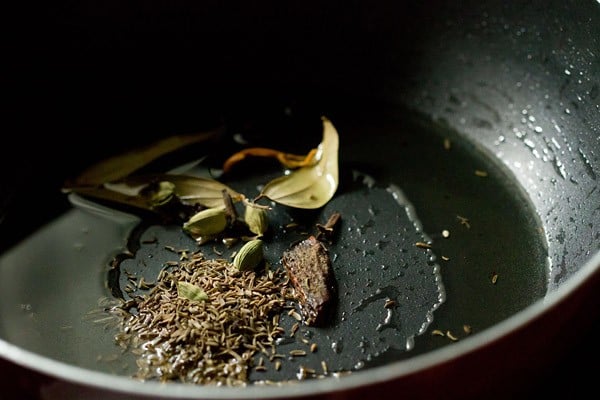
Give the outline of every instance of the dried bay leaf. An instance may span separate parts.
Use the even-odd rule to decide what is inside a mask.
[[[101,186],[96,187],[79,187],[69,192],[74,193],[86,198],[107,202],[126,207],[149,211],[154,211],[154,207],[150,200],[142,196],[132,195],[128,194]]]
[[[225,195],[233,202],[246,201],[245,195],[214,179],[171,172],[141,175],[131,174],[149,162],[168,152],[195,142],[209,139],[218,133],[206,131],[204,134],[182,135],[166,139],[146,148],[115,157],[98,164],[80,175],[75,185],[62,187],[64,193],[75,193],[85,197],[127,207],[162,213],[176,211],[169,205],[206,208],[223,207]],[[338,185],[338,157],[339,139],[337,131],[329,119],[322,117],[323,135],[321,143],[306,156],[296,156],[272,150],[271,154],[282,160],[282,165],[292,168],[287,175],[274,179],[266,184],[256,200],[263,197],[286,206],[308,209],[319,208],[328,202],[336,192]]]
[[[245,196],[239,193],[228,186],[214,179],[186,175],[166,174],[154,175],[154,179],[161,181],[169,181],[175,185],[174,191],[176,195],[183,204],[190,205],[198,204],[210,208],[224,206],[223,193],[225,189],[234,202],[243,200]]]
[[[284,176],[274,179],[265,185],[259,197],[266,197],[273,201],[287,206],[306,209],[314,209],[323,206],[332,198],[336,191],[339,183],[338,162],[339,137],[336,129],[329,119],[322,117],[323,127],[323,138],[317,149],[316,158],[317,162],[312,165],[299,168]]]
[[[94,186],[101,185],[107,182],[113,182],[122,179],[160,157],[189,145],[206,141],[213,139],[222,133],[222,129],[216,129],[214,130],[187,134],[173,135],[136,149],[107,159],[93,165],[81,173],[71,182],[65,182],[65,189],[69,189],[81,186]]]
[[[121,205],[146,210],[154,211],[157,207],[156,200],[156,192],[147,189],[160,182],[172,184],[171,190],[181,203],[185,205],[200,205],[207,208],[220,207],[224,205],[223,190],[227,191],[233,201],[241,201],[246,197],[228,186],[213,179],[188,175],[166,174],[151,174],[127,177],[118,182],[105,184],[101,186],[89,187],[75,187],[68,191],[90,198],[107,201]]]

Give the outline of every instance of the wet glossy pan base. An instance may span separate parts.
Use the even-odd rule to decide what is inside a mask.
[[[281,341],[281,353],[287,355],[279,370],[274,368],[251,373],[251,379],[296,379],[302,366],[322,373],[322,360],[328,360],[328,371],[361,369],[422,353],[479,332],[544,296],[548,271],[543,240],[537,229],[537,220],[527,201],[503,167],[476,148],[460,140],[456,134],[428,121],[407,118],[393,123],[356,123],[350,119],[335,121],[340,133],[340,169],[343,173],[339,194],[321,213],[304,216],[308,231],[315,221],[323,223],[331,211],[343,213],[340,234],[330,246],[340,300],[330,326],[320,328],[300,326],[294,337]],[[110,260],[125,249],[131,232],[139,221],[133,216],[81,202],[1,257],[2,337],[11,343],[67,363],[120,375],[131,375],[134,371],[134,357],[118,352],[110,322],[94,312],[102,299],[112,297],[107,281]],[[133,259],[122,263],[122,268],[153,282],[160,268],[168,261],[177,261],[176,255],[162,246],[193,249],[196,244],[177,227],[153,227],[144,233],[142,246]],[[284,248],[293,240],[293,235],[280,235],[266,245],[267,258],[275,266]],[[274,223],[277,228],[300,216],[278,209]],[[295,320],[286,314],[281,320],[289,331]],[[123,289],[128,283],[124,272],[119,283]],[[297,356],[295,350],[308,350],[306,356]],[[254,186],[251,178],[241,184]],[[309,351],[313,342],[318,350]],[[377,137],[367,135],[376,130]],[[226,254],[226,248],[215,249]]]

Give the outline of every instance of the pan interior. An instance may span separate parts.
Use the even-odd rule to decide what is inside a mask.
[[[334,268],[343,301],[335,320],[329,328],[303,328],[298,333],[319,345],[318,356],[307,359],[317,367],[323,358],[332,359],[336,369],[358,370],[423,353],[467,338],[514,314],[545,295],[550,268],[544,239],[536,212],[509,172],[489,154],[438,123],[411,114],[401,118],[365,119],[341,116],[333,121],[340,133],[340,168],[343,173],[341,191],[317,218],[321,223],[329,211],[342,210],[344,231],[330,250],[335,255]],[[139,217],[100,206],[86,207],[84,202],[67,205],[63,214],[43,225],[0,257],[0,338],[23,348],[66,363],[113,374],[131,375],[133,358],[116,348],[113,329],[91,312],[112,295],[107,280],[109,265],[114,256],[127,250],[128,238],[140,221]],[[170,255],[143,245],[126,267],[141,273],[141,264],[159,266]],[[189,247],[196,244],[174,227],[152,226],[144,234]],[[272,264],[276,265],[284,244],[275,239],[266,250]],[[280,379],[293,379],[299,364],[294,362],[282,370]],[[382,303],[391,298],[400,305],[390,319]],[[291,216],[282,210],[276,218],[280,225]],[[432,249],[422,249],[413,245],[419,241],[432,243]],[[280,344],[285,351],[299,343],[288,340]],[[252,379],[272,377],[260,374]],[[244,182],[249,189],[255,182]],[[146,269],[151,275],[158,270]]]

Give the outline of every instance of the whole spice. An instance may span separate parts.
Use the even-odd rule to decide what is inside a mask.
[[[334,228],[341,218],[341,214],[335,211],[329,218],[325,225],[320,224],[316,224],[318,231],[316,238],[319,240],[331,240],[334,232]]]
[[[230,171],[236,164],[251,156],[256,157],[265,157],[277,159],[281,164],[287,168],[296,168],[309,166],[315,163],[315,157],[318,149],[313,149],[306,155],[298,155],[289,153],[285,153],[274,149],[258,147],[254,147],[252,148],[248,148],[238,152],[229,157],[223,164],[223,171],[226,173]]]
[[[337,131],[329,119],[322,117],[323,129],[323,138],[317,149],[315,156],[316,163],[301,167],[274,179],[265,184],[258,198],[265,197],[280,204],[296,208],[315,209],[322,207],[331,199],[336,192],[339,184],[338,160],[339,138]]]
[[[152,192],[149,200],[151,204],[151,207],[158,207],[162,205],[167,204],[175,195],[175,186],[172,182],[166,181],[158,182],[156,186]]]
[[[270,274],[259,274],[254,271],[239,271],[229,262],[223,259],[205,259],[202,253],[193,253],[189,260],[164,270],[153,288],[146,294],[111,310],[121,320],[120,331],[115,337],[116,343],[136,355],[138,369],[134,377],[145,380],[173,381],[220,386],[245,386],[248,382],[248,376],[255,353],[275,354],[276,340],[286,332],[278,326],[280,314],[286,303],[287,289],[284,270],[279,269]],[[182,296],[182,289],[203,293],[211,300],[190,302],[187,295]]]
[[[234,257],[233,264],[238,270],[243,271],[251,270],[257,267],[262,261],[264,256],[263,251],[263,241],[259,239],[255,239],[247,242],[241,248]]]
[[[261,236],[267,231],[269,223],[268,222],[267,209],[261,206],[255,205],[251,203],[247,203],[245,209],[244,220],[248,226],[249,230],[256,235]]]
[[[210,208],[200,211],[192,216],[188,221],[183,224],[183,229],[189,234],[196,239],[201,239],[219,234],[227,228],[227,216],[225,210],[219,207],[214,208]]]
[[[333,297],[333,275],[331,269],[331,262],[327,250],[324,245],[312,235],[284,252],[282,262],[287,272],[299,302],[305,325],[316,325],[321,321],[323,313]]]
[[[256,236],[242,246],[231,262],[222,259],[206,260],[202,254],[173,249],[179,256],[179,261],[167,261],[154,283],[131,277],[125,289],[129,298],[116,314],[122,318],[122,330],[114,339],[124,348],[129,347],[138,357],[138,376],[142,379],[174,380],[217,385],[246,384],[254,353],[258,352],[275,354],[276,339],[286,332],[278,325],[282,307],[293,298],[288,291],[288,283],[293,281],[302,314],[291,314],[298,322],[293,329],[293,335],[302,321],[309,325],[318,323],[331,299],[333,291],[333,276],[327,250],[320,240],[331,240],[334,226],[340,217],[337,213],[314,235],[284,254],[286,269],[265,270],[261,276],[257,268],[264,261],[262,236],[268,231],[267,208],[256,204],[261,197],[288,207],[303,209],[317,209],[326,204],[335,194],[339,183],[338,168],[339,136],[330,120],[322,117],[323,137],[321,143],[306,155],[299,156],[268,149],[250,149],[236,154],[225,163],[224,172],[247,156],[276,157],[287,170],[285,174],[266,183],[257,197],[252,201],[217,180],[182,174],[159,173],[146,175],[129,174],[143,165],[143,161],[131,163],[133,157],[127,156],[98,165],[92,172],[83,175],[83,180],[95,178],[100,185],[67,186],[64,192],[73,192],[92,198],[162,214],[173,215],[178,222],[194,213],[181,227],[200,244],[217,238],[229,247],[248,239],[246,227]],[[237,217],[235,205],[242,201],[246,207],[243,221]],[[157,148],[143,158],[150,161],[161,155],[163,149]],[[106,174],[106,166],[116,166],[120,173]],[[306,355],[306,350],[295,350],[291,355],[300,356]],[[173,143],[166,142],[165,151],[177,148]],[[257,372],[267,368],[262,362],[254,367]],[[304,375],[314,375],[314,370],[303,367]],[[118,165],[126,162],[132,165],[124,170]],[[213,253],[220,256],[224,253],[213,246]],[[144,295],[135,295],[136,289],[147,291]]]
[[[177,289],[178,297],[187,299],[191,301],[204,301],[208,300],[208,296],[201,288],[196,285],[183,281],[177,281]]]

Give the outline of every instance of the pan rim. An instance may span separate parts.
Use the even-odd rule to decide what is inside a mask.
[[[571,296],[596,274],[600,274],[600,251],[592,256],[581,268],[560,286],[529,306],[498,323],[466,339],[420,355],[348,375],[338,379],[309,380],[295,384],[276,386],[251,385],[243,387],[222,387],[198,386],[182,383],[141,382],[126,376],[120,376],[82,368],[42,356],[0,339],[0,357],[17,365],[72,384],[93,388],[114,394],[161,397],[167,399],[172,398],[195,399],[202,396],[218,399],[245,399],[256,398],[257,394],[262,398],[294,398],[319,395],[342,390],[350,390],[368,385],[372,385],[410,376],[433,367],[457,360],[469,354],[493,345],[509,334],[524,328],[551,311]]]

